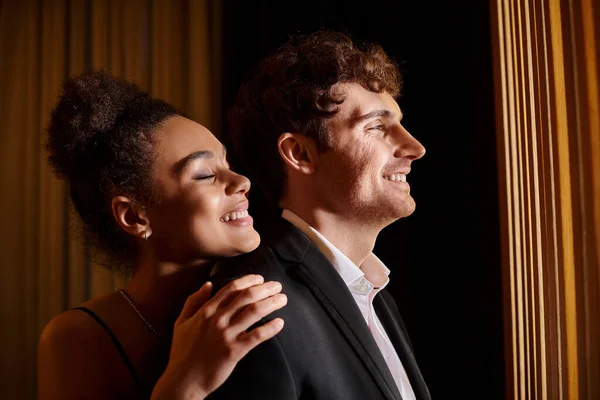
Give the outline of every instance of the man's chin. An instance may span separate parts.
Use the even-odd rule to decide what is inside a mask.
[[[394,220],[398,220],[409,216],[413,214],[416,208],[416,202],[411,198],[405,201],[400,204],[395,204],[393,208],[394,210],[393,216]]]

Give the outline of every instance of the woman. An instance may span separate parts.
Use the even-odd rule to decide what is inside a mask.
[[[247,212],[249,180],[229,170],[223,146],[206,128],[182,116],[165,102],[151,98],[131,83],[116,79],[102,72],[88,72],[66,83],[49,125],[47,145],[49,160],[57,175],[68,182],[72,201],[82,221],[86,237],[113,267],[132,274],[126,288],[85,303],[54,318],[43,331],[38,350],[40,399],[106,398],[202,399],[225,381],[238,361],[255,346],[272,337],[282,329],[283,321],[278,318],[248,332],[251,326],[271,312],[284,306],[287,300],[277,282],[264,283],[260,276],[246,276],[226,286],[210,300],[211,284],[206,282],[198,291],[198,286],[207,278],[216,260],[252,251],[258,246],[260,239]]]

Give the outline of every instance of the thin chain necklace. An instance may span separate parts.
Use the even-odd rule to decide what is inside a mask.
[[[130,298],[125,292],[125,291],[117,287],[116,291],[120,293],[127,301],[138,315],[142,321],[146,324],[150,331],[158,337],[161,338],[164,336],[156,330],[141,313],[134,304]]]

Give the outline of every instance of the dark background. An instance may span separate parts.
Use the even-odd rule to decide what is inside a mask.
[[[489,9],[488,1],[381,1],[363,2],[332,0],[294,2],[225,0],[223,28],[223,110],[229,108],[246,73],[293,34],[309,33],[322,28],[346,31],[353,39],[379,43],[400,65],[405,83],[400,105],[404,113],[404,125],[427,149],[426,157],[415,163],[409,179],[418,210],[413,215],[387,228],[379,236],[375,252],[392,271],[389,289],[396,298],[410,334],[421,369],[434,399],[504,399],[504,363],[498,192]],[[255,185],[251,197],[251,211],[260,217],[264,212],[263,200]]]

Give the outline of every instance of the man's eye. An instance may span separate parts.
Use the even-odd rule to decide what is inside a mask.
[[[383,125],[378,125],[368,128],[368,130],[384,130],[385,126]]]

